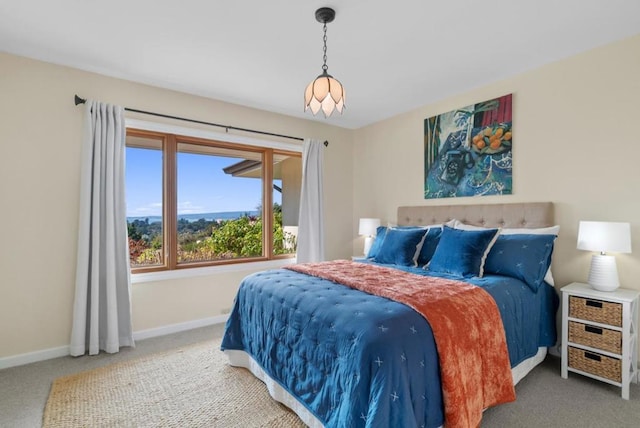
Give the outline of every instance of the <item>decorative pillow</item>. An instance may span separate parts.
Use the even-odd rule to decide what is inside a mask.
[[[515,234],[550,235],[558,235],[560,226],[556,224],[555,226],[539,228],[503,228],[500,233],[503,235]],[[465,230],[485,230],[488,228],[466,224],[458,220],[454,220],[454,223],[452,227]],[[551,270],[550,263],[543,280],[552,286],[555,286]]]
[[[485,272],[509,276],[522,280],[535,292],[536,292],[544,280],[545,275],[549,267],[556,235],[514,234],[501,234],[496,241],[488,255],[485,265]]]
[[[558,235],[560,227],[558,224],[554,226],[541,228],[530,228],[532,229],[524,228],[503,228],[501,233],[506,235],[511,234],[519,234],[542,235]]]
[[[388,228],[381,246],[380,250],[374,258],[374,262],[389,264],[394,264],[408,266],[416,266],[416,261],[422,245],[427,229],[421,228],[401,229],[395,228]]]
[[[424,240],[422,247],[418,256],[417,263],[418,266],[425,267],[429,262],[432,258],[440,239],[442,232],[442,226],[430,226]]]
[[[554,226],[541,228],[534,228],[530,229],[524,228],[506,228],[502,229],[501,234],[520,234],[549,235],[553,235],[558,236],[560,227],[558,224]],[[554,286],[554,281],[551,270],[551,263],[549,263],[544,279],[549,285]]]
[[[542,234],[557,235],[559,231],[559,225],[555,225],[555,226],[539,228],[501,228],[500,234]],[[486,230],[491,228],[481,226],[477,226],[461,222],[461,221],[456,219],[446,224],[453,228],[465,230]]]
[[[381,247],[386,234],[387,227],[382,226],[378,226],[376,231],[376,235],[367,255],[367,258],[374,258],[378,253]]]
[[[475,276],[482,277],[486,258],[499,233],[500,229],[492,229],[472,231],[451,228],[447,226],[443,226],[443,230],[434,254],[428,265],[428,270],[438,272],[447,273],[463,277],[470,277]]]
[[[383,226],[379,226],[377,229],[375,238],[366,257],[369,258],[374,258],[378,253],[381,247],[385,237],[388,228],[405,229],[420,229],[427,230],[427,226],[404,226],[390,225],[387,227]]]

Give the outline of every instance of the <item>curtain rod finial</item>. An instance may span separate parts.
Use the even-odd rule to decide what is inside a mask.
[[[74,96],[74,101],[76,106],[80,104],[84,104],[86,101],[86,100],[81,98],[77,95]]]
[[[326,139],[324,142],[324,146],[327,147],[328,147],[329,143]]]

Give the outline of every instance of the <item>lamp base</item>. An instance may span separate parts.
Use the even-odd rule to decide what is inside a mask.
[[[364,249],[364,257],[367,257],[373,242],[373,237],[369,236],[366,236],[365,238]]]
[[[614,291],[620,286],[619,282],[615,257],[607,255],[598,254],[592,256],[591,266],[588,278],[588,282],[591,287],[599,291]]]

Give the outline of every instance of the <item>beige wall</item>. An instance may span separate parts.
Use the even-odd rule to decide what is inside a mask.
[[[0,259],[0,358],[67,345],[69,341],[73,302],[77,230],[81,134],[83,110],[73,104],[73,94],[130,107],[289,135],[327,139],[331,142],[325,153],[326,168],[332,173],[325,175],[325,213],[327,236],[326,248],[328,258],[350,257],[353,232],[350,220],[352,213],[352,131],[308,120],[299,119],[102,76],[82,71],[0,53]],[[215,316],[230,307],[239,282],[249,271],[185,279],[133,284],[133,324],[136,331]],[[148,116],[137,116],[144,120],[157,120]]]
[[[576,250],[577,227],[580,220],[622,221],[631,223],[633,254],[616,255],[622,287],[640,289],[640,200],[636,187],[640,182],[640,135],[639,131],[640,101],[640,35],[632,38],[590,51],[520,75],[406,113],[355,131],[354,182],[354,228],[359,217],[379,217],[386,221],[395,221],[397,206],[404,205],[499,203],[534,201],[551,201],[555,203],[556,221],[561,227],[554,255],[553,270],[557,288],[574,281],[586,281],[592,253]],[[426,117],[513,92],[514,161],[513,196],[428,200],[423,199],[424,166],[423,161],[423,122]],[[354,254],[359,253],[363,242],[357,239],[353,248]]]
[[[280,163],[282,186],[282,220],[283,226],[298,226],[301,188],[302,166],[301,158],[294,158],[292,157],[285,160]]]

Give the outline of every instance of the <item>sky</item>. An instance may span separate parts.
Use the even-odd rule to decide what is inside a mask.
[[[223,168],[242,160],[235,158],[184,153],[178,153],[178,214],[186,214],[233,211],[254,211],[261,203],[261,181],[257,179],[234,177],[223,172]],[[156,150],[126,147],[126,189],[127,217],[161,216],[162,212],[162,151]],[[274,201],[281,203],[279,192],[274,192]]]

